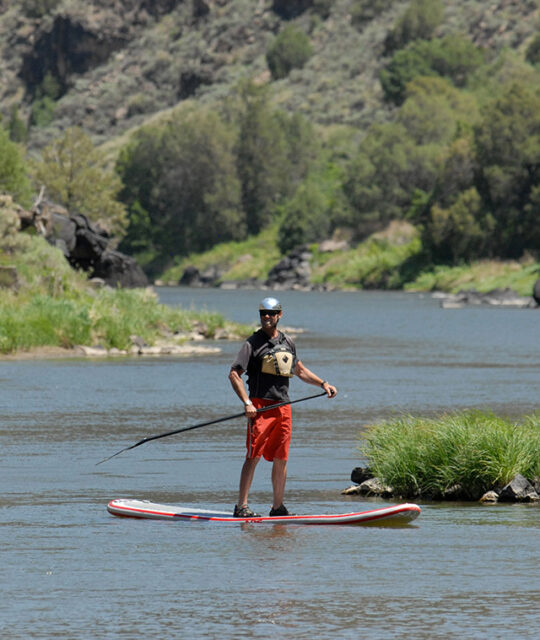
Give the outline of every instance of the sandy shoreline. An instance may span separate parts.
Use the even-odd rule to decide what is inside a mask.
[[[151,347],[132,348],[128,351],[113,349],[108,350],[102,347],[77,346],[72,348],[66,348],[55,346],[45,346],[37,347],[27,351],[19,351],[8,354],[0,354],[0,361],[37,360],[80,358],[138,357],[153,356],[189,356],[193,355],[219,353],[221,348],[190,344],[182,345],[161,344]]]

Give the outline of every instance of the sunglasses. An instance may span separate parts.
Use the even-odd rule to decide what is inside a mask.
[[[266,315],[271,316],[271,317],[279,315],[280,312],[277,310],[261,310],[259,311],[260,317],[262,317]]]

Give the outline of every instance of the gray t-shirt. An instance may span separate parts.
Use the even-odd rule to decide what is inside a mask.
[[[277,338],[270,339],[261,328],[244,342],[231,367],[240,373],[247,372],[249,394],[250,398],[262,398],[279,402],[288,401],[289,377],[265,373],[261,371],[263,357],[273,348],[279,345],[287,345],[293,354],[296,362],[296,349],[294,341],[279,330]]]

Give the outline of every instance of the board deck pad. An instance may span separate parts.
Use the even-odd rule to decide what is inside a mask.
[[[352,513],[308,515],[268,516],[261,516],[242,518],[234,518],[231,511],[220,511],[200,509],[194,509],[182,506],[158,504],[147,500],[125,499],[117,499],[109,501],[107,508],[112,515],[146,519],[156,519],[180,521],[198,521],[220,523],[290,524],[301,525],[336,525],[391,524],[406,524],[417,518],[421,511],[417,505],[407,503]]]

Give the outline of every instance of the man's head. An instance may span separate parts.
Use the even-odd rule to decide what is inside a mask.
[[[282,308],[280,303],[276,298],[268,297],[262,300],[259,306],[259,311],[261,322],[261,326],[267,333],[271,333],[276,330],[278,322],[282,315]]]

